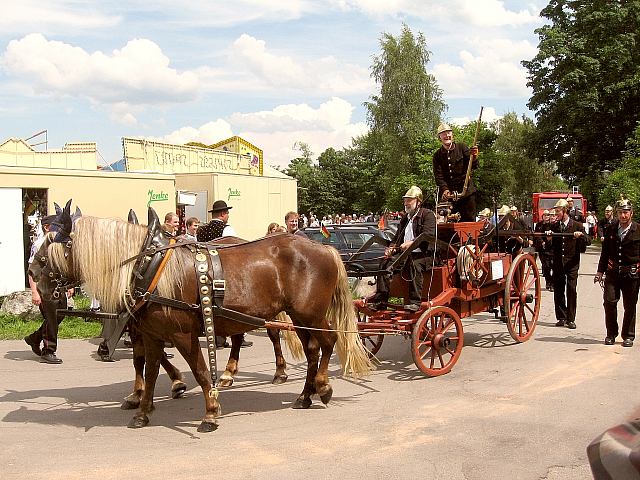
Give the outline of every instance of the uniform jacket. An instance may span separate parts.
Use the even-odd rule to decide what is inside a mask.
[[[640,225],[636,222],[632,220],[628,231],[622,240],[619,239],[618,232],[619,222],[616,220],[605,228],[604,235],[604,240],[597,271],[603,273],[608,270],[629,266],[640,263]]]
[[[470,150],[468,146],[463,143],[455,143],[453,150],[449,151],[442,146],[433,154],[433,167],[435,180],[440,190],[440,195],[445,190],[461,192],[463,188],[467,170],[470,159]],[[467,195],[474,193],[477,190],[470,176],[468,187]],[[477,157],[473,162],[472,169],[477,168],[478,162]]]
[[[546,237],[539,236],[541,237],[534,237],[534,246],[536,251],[541,254],[550,254],[552,251],[552,242],[548,241]],[[534,231],[539,233],[547,231],[551,229],[551,223],[541,221],[536,224]]]
[[[436,217],[433,211],[426,208],[420,207],[414,217],[413,224],[414,239],[420,234],[425,233],[435,237],[436,233]],[[404,215],[400,221],[397,231],[391,243],[394,246],[400,246],[404,241],[404,236],[406,227],[409,221],[408,216]],[[435,242],[422,242],[419,247],[423,253],[434,249]]]
[[[552,237],[553,265],[561,265],[565,268],[579,266],[580,260],[580,249],[586,245],[590,244],[590,238],[586,234],[582,237],[576,238],[573,236]],[[582,223],[569,218],[567,226],[563,233],[573,233],[580,230],[584,235],[584,227]],[[561,233],[561,222],[552,223],[550,229],[552,232]]]

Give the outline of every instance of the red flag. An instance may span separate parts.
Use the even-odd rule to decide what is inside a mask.
[[[387,229],[386,213],[383,213],[380,218],[378,224],[378,229],[380,230],[384,230],[386,227]]]
[[[321,230],[320,230],[324,238],[328,238],[332,235],[331,234],[328,230],[324,224],[321,226]]]

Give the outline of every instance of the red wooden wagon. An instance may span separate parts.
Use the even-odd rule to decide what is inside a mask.
[[[488,244],[483,244],[481,235],[482,223],[470,222],[438,224],[438,240],[447,242],[447,246],[440,252],[441,261],[425,273],[421,306],[417,312],[407,310],[400,306],[377,311],[363,300],[354,301],[358,317],[358,326],[361,338],[372,354],[379,351],[386,333],[401,334],[411,338],[411,352],[416,365],[427,376],[436,376],[448,373],[458,360],[464,343],[463,327],[461,319],[481,312],[500,311],[511,337],[518,343],[527,341],[534,332],[539,314],[541,295],[540,277],[535,257],[528,253],[522,253],[514,257],[506,253],[488,253]],[[391,296],[408,298],[408,282],[402,279],[400,275],[394,275],[391,284]]]

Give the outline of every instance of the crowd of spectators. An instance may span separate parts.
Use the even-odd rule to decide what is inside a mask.
[[[359,214],[355,213],[349,214],[335,214],[322,216],[316,215],[312,212],[308,214],[300,214],[299,219],[299,228],[312,227],[316,227],[332,225],[350,224],[378,222],[382,214],[370,212],[367,214]],[[399,212],[386,212],[385,215],[388,220],[399,220],[401,213]]]

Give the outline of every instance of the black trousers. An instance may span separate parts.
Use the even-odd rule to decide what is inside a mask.
[[[409,282],[409,303],[420,303],[422,300],[422,293],[424,273],[433,266],[433,260],[432,255],[420,253],[413,253],[402,268],[401,272],[402,278]],[[389,296],[389,289],[391,278],[388,274],[378,277],[377,284],[377,291],[376,295],[377,299],[386,301]]]
[[[541,251],[540,256],[541,263],[542,269],[542,273],[544,277],[547,284],[553,284],[552,267],[553,256],[549,254]]]
[[[453,203],[452,213],[460,213],[461,216],[460,221],[467,222],[475,222],[476,218],[476,192],[464,197]]]
[[[554,299],[556,319],[559,321],[571,322],[575,322],[577,303],[577,284],[579,264],[566,267],[560,262],[553,262],[553,268]]]
[[[67,309],[67,300],[64,293],[59,300],[45,300],[43,297],[39,308],[44,320],[39,328],[27,337],[35,344],[43,343],[42,353],[55,353],[57,349],[58,328],[65,315],[56,315],[56,309]]]
[[[617,338],[619,332],[617,318],[617,304],[622,293],[624,311],[621,335],[623,339],[629,339],[634,340],[635,336],[636,307],[640,283],[640,279],[633,279],[628,276],[621,276],[616,273],[613,274],[607,273],[604,284],[604,291],[603,296],[607,337]]]

